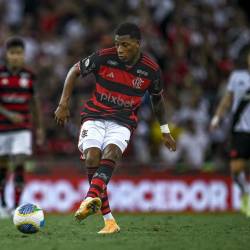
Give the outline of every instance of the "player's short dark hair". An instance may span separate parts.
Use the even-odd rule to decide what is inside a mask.
[[[127,22],[125,23],[123,23],[119,25],[115,31],[115,35],[119,35],[120,36],[124,35],[128,35],[132,38],[139,40],[141,40],[141,33],[140,29],[136,24]]]
[[[9,38],[6,42],[6,50],[7,50],[14,47],[20,47],[24,49],[25,49],[25,44],[22,38],[18,37],[13,37]]]

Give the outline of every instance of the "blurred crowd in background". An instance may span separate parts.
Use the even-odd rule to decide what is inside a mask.
[[[143,105],[139,113],[140,121],[131,143],[125,154],[124,161],[156,166],[161,169],[177,167],[190,170],[223,170],[227,167],[230,120],[228,116],[217,131],[210,133],[208,128],[211,117],[216,106],[225,89],[230,72],[234,69],[240,49],[250,41],[250,30],[247,9],[240,1],[234,0],[84,0],[0,0],[0,55],[2,64],[4,56],[4,42],[10,35],[19,35],[23,37],[26,43],[26,51],[27,65],[35,71],[38,77],[37,88],[41,99],[44,124],[46,135],[46,144],[36,152],[43,157],[50,155],[54,157],[78,157],[77,142],[80,123],[80,112],[82,104],[91,95],[94,85],[93,77],[80,78],[76,85],[71,102],[71,120],[64,128],[57,127],[53,119],[53,114],[57,106],[67,72],[73,64],[100,48],[113,46],[113,32],[120,22],[129,21],[137,23],[143,32],[142,49],[158,62],[162,69],[165,87],[167,116],[174,135],[178,142],[178,149],[176,153],[169,152],[161,143],[161,135],[158,124],[153,115],[150,104],[149,97],[145,95]]]

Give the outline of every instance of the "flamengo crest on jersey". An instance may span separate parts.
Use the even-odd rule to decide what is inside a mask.
[[[137,124],[137,111],[141,104],[144,95],[147,90],[151,94],[159,94],[162,90],[162,86],[161,73],[158,65],[146,55],[142,54],[138,62],[132,68],[127,68],[119,59],[115,48],[107,48],[99,51],[84,59],[79,62],[80,70],[83,77],[90,73],[94,73],[96,80],[95,90],[91,99],[86,102],[81,113],[83,120],[90,119],[102,119],[113,120],[130,128],[135,128]]]
[[[32,126],[31,120],[30,103],[32,97],[34,93],[33,88],[34,78],[34,74],[30,71],[24,68],[20,70],[17,74],[13,74],[5,65],[0,68],[0,104],[6,109],[10,111],[19,113],[23,116],[24,120],[23,122],[14,124],[5,116],[0,114],[0,132],[14,131],[26,129],[30,129]]]

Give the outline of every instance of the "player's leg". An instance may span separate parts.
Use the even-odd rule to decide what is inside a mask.
[[[21,131],[13,132],[12,137],[12,143],[11,154],[14,170],[13,168],[14,194],[14,208],[15,208],[20,205],[21,196],[23,192],[25,185],[25,163],[30,155],[32,154],[32,135],[31,131],[25,130]]]
[[[91,204],[95,206],[97,205],[92,203],[93,199],[100,199],[105,190],[114,170],[116,164],[121,158],[123,153],[127,146],[128,142],[130,138],[130,131],[125,127],[117,124],[113,122],[109,122],[105,121],[105,136],[103,144],[104,149],[102,154],[102,158],[100,162],[99,167],[96,171],[91,181],[90,187],[87,194],[85,199],[83,202],[84,206],[79,208],[75,215],[78,220],[85,219],[89,214],[86,213],[86,204]],[[111,214],[107,213],[107,215],[104,215],[105,225],[104,229],[99,232],[101,233],[111,233],[118,232],[120,229],[116,222]]]
[[[89,184],[90,184],[93,177],[93,176],[99,167],[99,165],[101,157],[101,150],[98,148],[90,148],[86,150],[85,151],[85,164],[87,172]],[[106,218],[113,218],[110,207],[108,198],[107,189],[107,187],[102,194],[101,193],[101,197],[102,204],[101,208],[101,212],[105,219]]]
[[[0,218],[5,218],[9,216],[8,213],[6,200],[5,193],[6,185],[7,181],[8,163],[7,157],[2,157],[4,156],[0,157],[0,195],[1,199],[0,212]]]
[[[104,177],[106,188],[105,190],[107,190],[107,186],[110,179],[115,168],[116,163],[120,161],[122,157],[122,152],[123,152],[117,145],[113,144],[108,144],[105,148],[103,153],[101,162],[100,167],[98,170],[99,174],[94,177],[99,183],[98,179],[100,180],[105,173],[106,177]],[[115,233],[120,231],[120,228],[117,223],[115,219],[111,213],[108,201],[107,199],[107,202],[104,201],[102,206],[103,210],[103,212],[102,210],[105,225],[103,229],[98,232],[100,234],[108,234]],[[91,186],[96,181],[92,179]]]
[[[101,202],[101,199],[105,200],[104,205],[105,206],[103,210],[105,212],[107,212],[109,205],[108,201],[107,190],[107,185],[112,175],[115,166],[115,162],[119,159],[121,159],[122,153],[120,149],[115,145],[110,144],[105,148],[103,153],[103,157],[108,157],[100,160],[99,167],[96,168],[91,180],[90,187],[88,191],[85,199],[82,203],[80,207],[77,211],[75,215],[77,220],[83,220],[88,216],[96,212],[96,207],[101,208],[102,204],[103,203],[99,203],[99,199]],[[105,214],[103,218],[113,218],[110,210],[109,213]],[[109,152],[109,155],[106,153]]]
[[[249,192],[248,188],[248,184],[246,178],[245,169],[246,165],[246,161],[242,159],[232,159],[230,162],[230,166],[233,179],[238,186],[239,186],[241,193],[241,194],[245,194]]]
[[[113,217],[110,206],[109,202],[108,193],[107,186],[106,189],[104,191],[101,195],[102,206],[101,207],[101,212],[103,216],[104,220],[113,218]]]
[[[1,205],[2,207],[6,207],[5,189],[6,188],[7,176],[7,172],[8,168],[7,163],[7,159],[4,157],[0,157],[0,191],[1,201]]]
[[[18,207],[20,204],[21,195],[22,195],[25,185],[25,176],[24,159],[23,161],[24,157],[22,156],[20,156],[20,160],[16,161],[16,163],[14,167],[13,175],[14,191],[14,208]]]
[[[241,193],[241,211],[246,214],[249,214],[248,216],[250,216],[249,211],[250,207],[250,192],[247,180],[245,171],[246,169],[246,161],[243,159],[232,159],[230,162],[230,166],[233,179],[235,183],[239,186]]]
[[[105,126],[103,121],[87,121],[83,123],[80,130],[78,146],[79,150],[80,150],[85,161],[85,164],[87,168],[88,178],[91,183],[92,178],[99,166],[101,155],[101,150],[105,134]],[[88,199],[84,199],[75,214],[75,218],[80,221],[84,219],[88,216],[97,212],[101,207],[102,202],[101,201],[101,197],[90,198]]]
[[[115,167],[115,163],[120,160],[122,156],[122,152],[120,148],[113,144],[109,144],[104,150],[100,164],[98,168],[92,178],[88,192],[84,201],[83,202],[83,207],[79,209],[79,214],[75,217],[82,219],[86,218],[90,214],[86,208],[88,204],[96,205],[93,200],[101,198],[104,202],[103,201],[102,211],[105,224],[104,228],[98,233],[102,234],[113,233],[121,231],[120,229],[111,213],[108,201],[107,190],[107,185],[111,177]],[[106,191],[106,197],[104,196]]]
[[[246,133],[234,133],[232,137],[232,142],[230,156],[231,157],[230,164],[231,171],[234,182],[239,186],[241,193],[241,211],[247,215],[248,216],[250,216],[250,192],[249,187],[246,176],[247,159],[249,158],[250,152],[249,142],[250,140],[250,135]]]
[[[98,169],[101,157],[101,150],[98,148],[90,148],[86,150],[85,151],[85,164],[87,172],[89,184],[90,184],[93,177],[93,176],[97,170]],[[101,208],[101,212],[104,218],[113,218],[110,207],[108,198],[107,187],[102,194],[100,198],[101,198],[102,204]]]
[[[113,122],[106,122],[107,124],[106,132],[104,140],[104,150],[102,155],[102,159],[100,162],[100,166],[98,169],[91,182],[91,185],[87,196],[92,196],[92,197],[100,195],[100,191],[102,187],[106,188],[114,170],[117,162],[119,162],[122,157],[122,155],[126,148],[130,139],[130,134],[131,134],[130,130],[125,127]],[[119,232],[120,229],[115,220],[113,216],[109,212],[104,217],[105,226],[99,233],[103,234],[107,234]],[[106,207],[107,211],[108,212],[108,207]]]
[[[6,218],[10,216],[9,210],[7,205],[6,192],[5,193],[8,177],[8,171],[10,163],[10,158],[13,140],[12,141],[12,136],[10,132],[6,133],[1,133],[0,136],[0,194],[1,198],[0,211],[0,218]]]
[[[119,147],[113,144],[110,144],[104,149],[102,157],[99,166],[94,175],[91,181],[90,187],[89,189],[86,197],[101,197],[101,195],[106,188],[109,181],[110,180],[115,167],[116,162],[121,159],[122,155],[122,152]]]
[[[91,148],[86,149],[84,153],[84,162],[86,169],[89,183],[91,183],[92,178],[99,166],[99,164],[101,156],[101,151],[99,148],[95,147],[91,147]]]

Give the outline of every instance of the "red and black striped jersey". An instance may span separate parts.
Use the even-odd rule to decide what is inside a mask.
[[[78,62],[80,72],[83,77],[90,73],[94,73],[96,80],[95,90],[90,100],[87,101],[84,105],[81,113],[83,121],[89,119],[102,119],[113,120],[132,129],[136,127],[137,123],[137,112],[142,102],[142,98],[147,90],[152,95],[159,95],[163,91],[163,87],[161,73],[159,66],[150,58],[141,52],[140,58],[134,66],[128,67],[120,60],[117,54],[116,48],[108,48],[96,52]]]
[[[34,88],[33,88],[35,77],[33,73],[29,69],[23,68],[16,73],[12,73],[5,65],[0,68],[0,105],[6,109],[10,111],[16,112],[24,116],[24,121],[20,123],[13,123],[8,119],[4,115],[0,114],[0,133],[10,131],[14,131],[26,129],[31,129],[32,127],[30,104],[30,102],[34,94]]]

